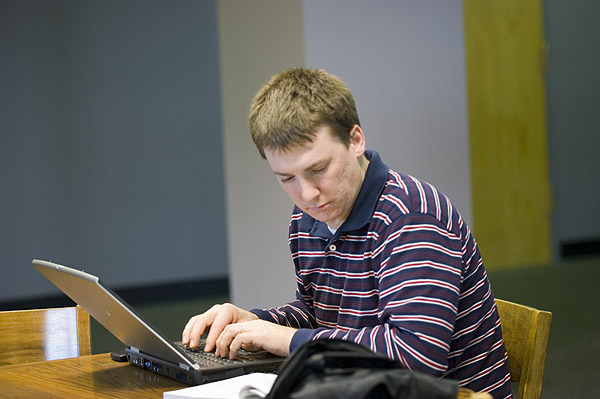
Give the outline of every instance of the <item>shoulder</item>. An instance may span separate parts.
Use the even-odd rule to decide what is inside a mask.
[[[378,205],[374,211],[373,219],[383,219],[385,225],[396,224],[402,219],[408,224],[416,220],[426,220],[450,232],[460,235],[459,231],[463,223],[460,215],[446,195],[429,183],[409,175],[396,172],[390,169],[388,175],[388,179],[380,197]]]

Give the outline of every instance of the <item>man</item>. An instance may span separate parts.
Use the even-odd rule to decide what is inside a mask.
[[[361,128],[352,95],[343,82],[324,71],[296,68],[277,74],[258,92],[252,103],[249,120],[251,134],[260,153],[267,161],[283,189],[295,204],[289,228],[289,243],[295,267],[297,283],[296,301],[273,309],[247,311],[230,304],[217,305],[203,314],[191,318],[182,334],[183,344],[196,347],[201,334],[209,327],[205,351],[216,350],[217,355],[235,357],[238,349],[265,350],[285,357],[307,341],[324,338],[337,338],[354,341],[396,360],[405,368],[458,380],[461,385],[477,391],[491,392],[497,398],[511,397],[510,376],[495,303],[476,242],[459,213],[445,196],[427,183],[389,169],[375,151],[365,151],[365,135]]]

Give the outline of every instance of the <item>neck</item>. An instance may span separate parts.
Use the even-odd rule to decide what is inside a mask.
[[[360,168],[361,168],[362,176],[362,181],[364,181],[364,178],[370,162],[366,157],[364,154],[358,160]]]

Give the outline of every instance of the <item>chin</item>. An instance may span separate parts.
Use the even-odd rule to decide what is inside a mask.
[[[319,217],[319,215],[311,212],[305,212],[309,215],[314,219],[318,221],[327,223],[327,222],[331,220],[328,218]]]

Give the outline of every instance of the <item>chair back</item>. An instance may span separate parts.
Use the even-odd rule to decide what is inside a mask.
[[[496,298],[496,303],[499,313],[503,337],[507,352],[512,382],[519,382],[518,399],[540,399],[546,355],[552,317],[552,313]]]
[[[91,354],[90,316],[82,307],[75,307],[10,311],[0,311],[0,366],[20,363],[68,358]]]

